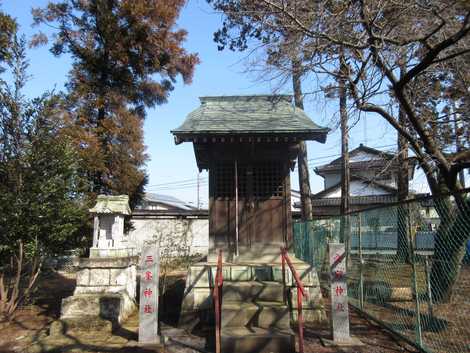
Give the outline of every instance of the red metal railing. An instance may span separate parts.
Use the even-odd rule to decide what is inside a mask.
[[[287,264],[293,276],[296,283],[297,291],[297,300],[298,322],[299,344],[299,352],[304,353],[304,347],[303,326],[302,303],[302,297],[305,297],[307,300],[307,295],[305,291],[304,287],[300,278],[288,255],[286,247],[281,247],[282,272],[282,277],[284,286],[286,285],[285,276],[285,264]]]
[[[213,295],[215,314],[215,323],[216,327],[215,338],[215,343],[216,347],[215,352],[217,353],[221,353],[221,307],[222,301],[221,294],[223,285],[222,264],[222,250],[219,250],[215,280],[214,282]]]

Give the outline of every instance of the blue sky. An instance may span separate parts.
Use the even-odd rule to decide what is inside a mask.
[[[189,112],[199,105],[199,96],[212,95],[229,95],[270,93],[272,89],[266,82],[255,82],[254,77],[243,73],[245,53],[219,52],[216,45],[212,40],[213,34],[221,24],[221,15],[213,11],[204,0],[189,0],[177,24],[188,31],[188,37],[185,46],[188,51],[199,53],[201,64],[197,66],[192,85],[178,83],[167,104],[149,110],[144,128],[147,151],[150,157],[147,167],[149,178],[148,191],[172,195],[189,202],[196,202],[196,186],[197,170],[192,145],[188,143],[175,145],[170,130],[179,126]],[[314,142],[308,142],[308,151],[311,168],[323,164],[340,155],[340,135],[335,123],[339,111],[336,100],[325,101],[322,97],[307,97],[305,102],[307,113],[317,124],[330,127],[332,131],[324,145]],[[29,50],[31,80],[27,87],[26,94],[31,97],[37,96],[49,89],[62,89],[70,67],[71,59],[64,56],[56,58],[45,47]],[[377,116],[369,115],[358,122],[350,131],[350,147],[355,148],[361,143],[374,147],[381,147],[386,150],[393,150],[396,139],[395,131]],[[38,29],[32,28],[31,8],[45,6],[47,0],[3,0],[2,9],[17,19],[20,26],[20,31],[29,37]],[[200,193],[203,204],[207,205],[207,173],[200,174],[201,186]],[[314,193],[323,189],[323,179],[311,171],[311,186]],[[425,178],[418,172],[414,183],[420,191]],[[315,90],[320,84],[312,79],[305,83],[309,90]],[[292,188],[298,189],[298,177],[295,171],[292,175]],[[291,93],[290,86],[284,88],[283,93]]]

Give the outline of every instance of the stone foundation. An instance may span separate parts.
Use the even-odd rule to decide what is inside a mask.
[[[211,262],[192,265],[188,271],[179,324],[180,327],[190,330],[200,322],[210,324],[213,320],[212,289],[216,271],[216,264]],[[303,299],[303,307],[304,321],[311,322],[325,319],[325,314],[318,276],[315,267],[297,259],[292,259],[295,267],[300,276],[308,295],[308,300]],[[223,275],[224,281],[272,281],[282,283],[282,267],[280,263],[268,264],[239,263],[235,264],[223,263]],[[286,270],[285,274],[287,290],[287,299],[291,314],[291,320],[297,321],[297,292],[294,279],[286,264]]]
[[[136,294],[137,257],[110,257],[106,258],[80,258],[76,264],[78,268],[77,275],[77,284],[73,296],[62,299],[61,319],[70,319],[96,317],[120,323],[128,317],[136,308],[135,298]]]

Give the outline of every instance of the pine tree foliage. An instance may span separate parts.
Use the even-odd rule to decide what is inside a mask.
[[[11,49],[14,34],[17,28],[17,25],[13,18],[4,12],[0,11],[0,63],[9,58],[10,56],[10,47]],[[0,72],[4,70],[0,68]]]
[[[93,184],[92,191],[96,193],[129,194],[132,200],[136,200],[146,181],[144,167],[146,159],[142,128],[146,108],[165,103],[179,76],[187,85],[191,82],[194,69],[199,60],[196,54],[187,53],[182,45],[186,38],[186,31],[176,28],[176,21],[186,1],[125,0],[66,0],[57,2],[51,2],[44,8],[33,9],[33,16],[36,25],[46,24],[58,29],[52,38],[50,51],[55,55],[69,54],[74,59],[67,86],[66,107],[70,123],[70,131],[84,161],[84,169]],[[49,38],[39,32],[33,39],[33,45],[46,44]]]

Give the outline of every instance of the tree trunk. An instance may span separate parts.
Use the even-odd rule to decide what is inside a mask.
[[[350,184],[349,153],[348,126],[347,101],[346,81],[342,77],[338,80],[339,90],[339,102],[340,116],[341,138],[341,154],[342,158],[341,163],[341,198],[340,213],[341,217],[340,226],[340,241],[345,243],[349,248],[349,234],[350,236],[349,225],[350,197],[349,183]],[[340,71],[344,76],[347,69],[342,53],[340,59]]]
[[[409,144],[405,137],[398,133],[397,143],[398,147],[398,164],[397,177],[398,200],[400,203],[397,210],[397,227],[398,231],[397,248],[397,257],[402,261],[410,262],[410,250],[409,241],[411,241],[410,237],[408,224],[410,215],[408,205],[402,203],[407,200],[409,195],[409,167],[408,154]],[[406,115],[402,107],[400,105],[399,112],[399,123],[402,127],[406,125]],[[405,61],[403,57],[400,66],[400,77],[402,77],[406,71],[406,68],[402,65]]]
[[[108,147],[107,144],[107,140],[103,124],[106,116],[106,112],[104,107],[100,107],[98,110],[96,125],[96,133],[101,145],[101,152],[104,156],[105,160],[108,161],[106,156]],[[93,177],[93,192],[97,194],[101,194],[106,193],[103,177],[103,170],[97,170]]]
[[[455,107],[454,108],[455,119],[454,124],[454,130],[456,149],[457,154],[463,150],[459,134],[459,128],[458,123],[457,114]],[[462,169],[458,174],[461,188],[464,189],[465,187],[465,180],[464,169]]]
[[[436,234],[432,268],[431,271],[431,287],[433,300],[437,302],[449,302],[452,295],[452,290],[458,278],[461,264],[465,254],[466,242],[469,238],[470,234],[470,200],[464,201],[463,206],[459,207],[456,215],[456,209],[452,204],[449,196],[441,199],[435,199],[434,204],[440,218],[440,224]]]
[[[309,178],[307,147],[305,141],[300,141],[299,146],[298,165],[299,188],[301,200],[301,213],[302,221],[312,220],[312,215],[311,192]],[[299,61],[293,59],[292,66],[292,76],[294,96],[294,102],[296,107],[303,109],[303,104],[301,84],[301,65]]]

